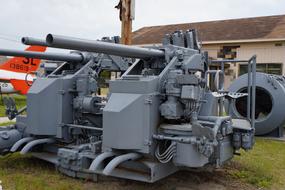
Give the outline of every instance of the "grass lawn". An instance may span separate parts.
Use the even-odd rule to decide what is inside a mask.
[[[11,95],[4,95],[1,97],[9,96],[13,97],[15,99],[17,107],[18,110],[26,105],[26,96],[22,95],[13,94]],[[2,99],[0,99],[0,117],[4,117],[6,116],[5,113],[5,107],[3,103]]]
[[[7,155],[3,157],[0,157],[0,179],[2,182],[3,189],[8,190],[12,190],[16,189],[23,190],[38,190],[42,189],[49,190],[55,189],[60,190],[81,189],[83,182],[82,180],[75,180],[62,175],[57,172],[53,166],[43,161],[33,158],[29,156],[23,156],[16,153],[11,155]]]
[[[248,152],[242,152],[242,156],[236,156],[233,162],[229,163],[229,168],[230,175],[243,181],[254,185],[260,188],[272,189],[276,189],[285,190],[285,142],[271,140],[259,138],[256,138],[256,143],[253,150]]]
[[[162,182],[158,184],[150,184],[146,185],[141,183],[133,182],[125,187],[124,188],[125,182],[119,181],[102,181],[95,183],[84,180],[74,179],[63,175],[57,172],[53,166],[43,161],[27,156],[22,156],[16,153],[17,154],[8,155],[1,157],[0,155],[0,179],[5,190],[19,189],[20,190],[25,189],[29,190],[38,189],[42,189],[46,190],[53,189],[61,190],[78,189],[129,189],[160,189],[159,186],[165,183],[175,183],[173,182],[168,182],[169,179],[162,180]],[[258,189],[283,190],[285,189],[285,144],[284,142],[268,140],[257,138],[255,149],[247,153],[243,152],[241,156],[236,156],[235,159],[225,166],[224,176],[218,178],[229,180],[238,180],[242,184],[252,184]],[[182,185],[186,182],[182,180]],[[162,186],[163,188],[167,188],[167,186]],[[188,177],[184,177],[189,181]]]
[[[0,123],[0,126],[6,126],[11,125],[17,123],[14,121],[10,121],[6,122]]]

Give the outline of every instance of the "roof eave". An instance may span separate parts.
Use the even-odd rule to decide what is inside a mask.
[[[213,41],[201,41],[202,45],[206,45],[219,44],[228,44],[245,43],[253,43],[270,42],[285,42],[285,38],[271,38],[269,39],[253,39],[237,40],[229,40]],[[157,45],[161,45],[161,43],[147,43],[145,44],[134,44],[132,45],[140,46]]]
[[[214,41],[202,41],[202,44],[205,45],[210,44],[208,45],[213,44],[224,44],[241,43],[250,43],[267,42],[278,42],[282,41],[281,42],[285,41],[285,38],[267,38],[269,39],[264,38],[262,39],[253,39],[237,40],[230,40]]]

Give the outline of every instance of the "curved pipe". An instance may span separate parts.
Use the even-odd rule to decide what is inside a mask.
[[[94,159],[91,164],[89,168],[89,170],[97,170],[99,166],[105,159],[116,155],[114,152],[105,152],[101,154]]]
[[[21,154],[25,154],[29,152],[34,146],[47,143],[54,143],[55,141],[55,140],[50,138],[47,138],[43,139],[38,139],[30,142],[24,146],[20,153]]]
[[[224,72],[221,70],[217,70],[216,74],[215,72],[214,81],[216,82],[214,82],[216,90],[218,91],[223,90],[224,78]]]
[[[126,161],[131,160],[135,160],[141,157],[141,155],[136,153],[129,153],[127,154],[121,155],[116,157],[110,161],[108,165],[104,168],[103,173],[105,175],[110,175],[115,168],[120,164]]]
[[[209,79],[208,74],[213,75],[214,75],[214,84],[215,90],[220,91],[218,90],[223,90],[224,78],[224,72],[221,70],[209,70],[207,71],[206,72],[206,76],[205,81],[206,79],[207,83],[209,82],[208,79],[208,77]]]
[[[18,141],[11,147],[10,151],[12,152],[16,152],[20,146],[24,145],[23,144],[31,141],[35,139],[32,137],[26,137],[24,138],[23,138]]]

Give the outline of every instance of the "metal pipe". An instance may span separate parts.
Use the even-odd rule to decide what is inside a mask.
[[[81,39],[62,36],[58,35],[48,34],[46,38],[46,42],[48,45],[50,47],[75,50],[92,52],[103,53],[111,55],[115,55],[124,57],[137,58],[142,58],[163,57],[164,55],[164,51],[155,49],[138,47],[125,45],[121,44],[117,44],[106,42],[91,40]]]
[[[100,165],[105,159],[116,155],[116,153],[112,152],[105,152],[101,154],[94,159],[91,164],[89,168],[89,170],[92,170],[93,171],[98,169]]]
[[[26,45],[34,45],[43,46],[47,46],[47,44],[45,40],[35,38],[29,37],[23,37],[21,40],[22,43]]]
[[[137,153],[126,153],[128,154],[121,155],[116,157],[110,161],[108,165],[104,168],[103,173],[105,175],[110,175],[115,168],[120,164],[126,161],[131,160],[135,160],[141,157],[141,155]]]
[[[251,125],[254,130],[255,128],[255,109],[256,105],[255,107],[256,101],[256,56],[253,56],[252,63],[252,92],[251,90],[252,96],[252,101],[251,99],[252,103],[251,118]]]
[[[35,137],[26,137],[24,138],[23,138],[18,141],[11,147],[10,152],[16,152],[18,149],[20,147],[25,143],[29,142],[35,139],[33,138]]]
[[[218,117],[216,116],[198,116],[199,121],[200,120],[203,120],[212,122],[216,122],[217,120],[224,121],[229,120],[232,118],[229,116]]]
[[[244,62],[248,63],[250,61],[248,60],[212,60],[209,62],[214,63],[231,63]]]
[[[251,67],[252,69],[251,65],[252,66],[250,62],[248,64],[248,79],[247,84],[248,82],[247,87],[247,91],[248,95],[247,100],[247,118],[250,122],[251,118],[250,118],[251,102]]]
[[[55,139],[47,138],[43,139],[39,139],[32,141],[25,145],[21,151],[20,150],[20,154],[25,154],[29,152],[33,147],[37,145],[49,143],[50,145],[50,143],[54,143],[55,141]]]
[[[197,137],[175,137],[162,135],[158,135],[154,134],[152,137],[155,139],[160,140],[169,140],[183,143],[188,144],[195,144],[197,143],[196,138]]]
[[[71,124],[67,124],[65,125],[71,127],[75,128],[79,128],[88,129],[92,130],[103,131],[103,128],[94,127],[79,125]]]
[[[65,61],[78,62],[82,62],[84,59],[82,55],[76,53],[68,54],[50,53],[46,52],[44,53],[40,52],[22,51],[16,50],[0,49],[0,55],[9,56],[23,57],[39,59],[51,60],[60,61]]]

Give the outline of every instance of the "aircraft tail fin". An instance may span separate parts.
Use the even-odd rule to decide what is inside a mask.
[[[0,65],[0,69],[16,72],[24,73],[28,73],[33,72],[37,70],[40,64],[41,60],[39,59],[28,58],[20,57],[15,57],[10,59],[4,63]],[[40,46],[30,46],[24,51],[29,51],[44,52],[46,51],[46,47]]]
[[[26,82],[25,80],[11,79],[10,82],[13,86],[16,92],[17,91],[19,93],[24,95],[27,94],[28,91],[30,87]]]

